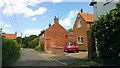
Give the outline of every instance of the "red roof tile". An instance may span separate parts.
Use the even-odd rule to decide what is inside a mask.
[[[7,38],[15,40],[16,38],[16,34],[4,34],[1,36],[5,36]]]
[[[83,17],[83,19],[87,22],[94,22],[94,15],[92,14],[81,12],[78,13]]]

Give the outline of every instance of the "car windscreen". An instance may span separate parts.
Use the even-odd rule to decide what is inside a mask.
[[[69,42],[69,45],[75,45],[75,42]]]

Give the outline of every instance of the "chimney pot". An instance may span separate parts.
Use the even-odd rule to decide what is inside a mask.
[[[83,9],[81,9],[81,12],[83,12]]]
[[[56,15],[54,19],[54,24],[58,24],[59,22],[59,18],[56,18]]]
[[[51,25],[52,24],[49,24],[49,28]]]
[[[17,32],[14,33],[17,34]]]

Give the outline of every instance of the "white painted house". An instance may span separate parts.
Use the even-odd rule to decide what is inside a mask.
[[[101,16],[99,15],[105,15],[106,13],[107,12],[108,12],[116,7],[116,3],[120,2],[120,0],[93,0],[90,4],[90,6],[93,6],[94,14],[94,19],[97,20],[98,18],[99,17]]]

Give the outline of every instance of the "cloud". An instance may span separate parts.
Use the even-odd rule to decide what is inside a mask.
[[[1,3],[0,7],[5,7],[3,9],[3,13],[7,15],[20,14],[22,14],[26,17],[38,15],[40,15],[47,11],[47,8],[43,7],[39,7],[38,9],[34,10],[33,9],[28,7],[29,5],[34,6],[42,2],[42,0],[4,0],[4,3],[3,0],[1,2],[0,0],[0,5]],[[3,4],[3,5],[2,6],[2,4]]]
[[[49,2],[58,3],[64,1],[62,0],[0,0],[0,8],[3,7],[3,13],[7,15],[20,14],[22,14],[26,17],[38,15],[40,15],[46,12],[47,10],[48,9],[44,7],[40,7],[36,10],[32,10],[34,9],[27,7],[29,6],[33,6],[33,7],[37,5],[38,4],[45,2]]]
[[[65,19],[61,20],[59,20],[60,25],[65,26],[71,26],[71,23],[73,22],[71,22],[73,18],[75,18],[78,12],[77,10],[73,11],[72,9],[69,13],[69,14]]]
[[[35,21],[36,19],[36,17],[33,17],[32,20]]]
[[[8,24],[4,22],[0,22],[0,27],[3,28],[9,28],[13,25],[9,24]]]
[[[64,0],[51,0],[51,2],[56,3],[62,2]]]
[[[40,15],[47,11],[48,10],[44,7],[40,7],[36,10],[34,11],[30,8],[26,7],[28,6],[22,5],[17,5],[15,6],[10,6],[6,7],[3,11],[3,13],[9,15],[18,14],[22,14],[26,17],[38,15]]]
[[[4,27],[8,28],[12,26],[13,25],[7,24],[5,24]]]
[[[12,26],[12,25],[4,22],[0,22],[0,28],[2,28],[2,32],[9,33],[12,31],[10,30]]]
[[[39,34],[41,30],[37,29],[28,29],[24,31],[24,36],[29,36],[33,34],[34,35],[39,35]]]

